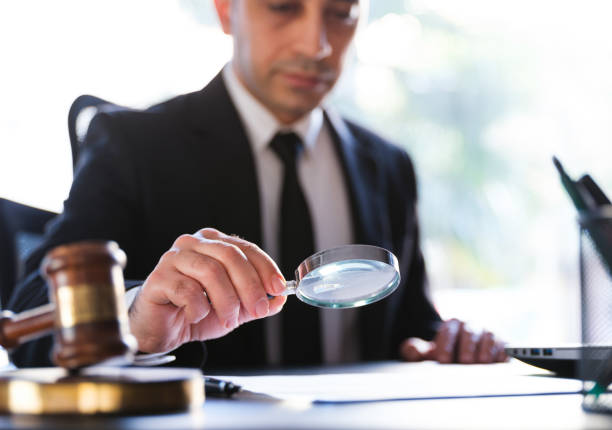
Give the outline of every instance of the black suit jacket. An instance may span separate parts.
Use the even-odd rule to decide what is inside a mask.
[[[31,276],[18,286],[8,307],[16,312],[47,302],[47,293],[37,270],[44,253],[56,245],[87,239],[116,240],[129,257],[125,273],[126,279],[143,279],[152,271],[160,257],[180,234],[194,232],[204,227],[211,226],[261,245],[262,239],[259,197],[254,160],[244,129],[220,74],[201,91],[181,96],[143,111],[119,111],[97,115],[91,123],[86,143],[80,155],[72,187],[63,212],[50,226],[43,244],[27,263]],[[416,185],[413,167],[407,153],[370,132],[327,111],[326,118],[343,170],[349,195],[356,242],[381,246],[394,252],[400,259],[402,282],[397,291],[386,299],[358,310],[363,360],[396,358],[400,341],[408,336],[433,337],[439,317],[426,296],[426,281],[423,258],[419,246],[419,235],[416,211]],[[244,325],[222,338],[206,342],[208,357],[205,367],[260,366],[266,363],[263,321],[255,321]],[[51,341],[47,338],[22,347],[12,355],[16,365],[46,365]]]

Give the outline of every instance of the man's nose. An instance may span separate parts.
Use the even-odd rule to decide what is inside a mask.
[[[332,54],[332,48],[328,40],[327,29],[324,20],[322,16],[314,16],[311,14],[303,19],[302,25],[298,28],[296,49],[298,53],[313,60],[322,60]]]

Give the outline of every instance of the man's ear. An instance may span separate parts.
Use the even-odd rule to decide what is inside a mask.
[[[214,2],[217,13],[222,29],[224,33],[229,35],[231,34],[230,17],[231,6],[232,0],[214,0]]]

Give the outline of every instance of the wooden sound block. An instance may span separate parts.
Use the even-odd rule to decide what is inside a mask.
[[[171,368],[97,367],[83,368],[77,373],[71,373],[62,368],[42,368],[22,369],[0,374],[0,413],[37,415],[72,414],[86,415],[101,414],[140,414],[185,411],[201,407],[204,401],[204,379],[200,371],[195,369]]]

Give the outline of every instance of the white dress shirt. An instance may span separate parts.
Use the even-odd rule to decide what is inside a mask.
[[[283,174],[283,164],[268,144],[278,131],[294,131],[304,142],[304,151],[298,161],[298,177],[310,210],[313,226],[315,251],[353,243],[352,219],[348,194],[341,166],[329,131],[324,119],[323,111],[319,106],[290,126],[283,125],[256,99],[247,90],[238,79],[230,63],[223,70],[223,78],[229,93],[242,121],[253,152],[259,188],[264,250],[276,261],[279,257],[280,210]],[[320,311],[323,359],[325,363],[337,363],[357,360],[359,356],[358,334],[356,310],[325,309]],[[269,364],[278,364],[280,357],[280,326],[282,319],[282,313],[266,319],[267,349]],[[297,300],[294,296],[288,300]]]

